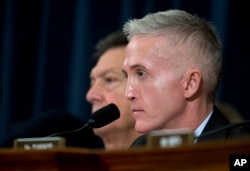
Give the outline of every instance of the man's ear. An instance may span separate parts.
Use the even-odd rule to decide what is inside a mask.
[[[202,76],[200,70],[196,69],[192,69],[187,71],[186,72],[184,76],[184,94],[185,98],[189,99],[195,96],[199,90],[201,85]]]

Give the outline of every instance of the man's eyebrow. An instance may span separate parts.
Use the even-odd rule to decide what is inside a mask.
[[[129,67],[131,70],[132,70],[140,68],[143,69],[145,68],[146,70],[145,66],[144,66],[140,64],[135,64]]]
[[[139,68],[143,69],[146,69],[145,66],[144,66],[140,64],[135,64],[129,67],[131,70],[141,69]],[[122,71],[122,72],[125,76],[126,78],[127,76],[127,70],[126,72],[123,68]]]
[[[96,76],[98,77],[102,77],[106,75],[107,74],[111,73],[120,74],[121,72],[121,70],[115,67],[111,68],[109,68],[103,71]],[[93,78],[92,73],[91,73],[89,77],[92,78]]]

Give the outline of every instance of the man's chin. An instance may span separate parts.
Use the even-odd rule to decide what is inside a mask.
[[[142,126],[138,124],[135,125],[135,130],[140,133],[143,134],[148,133],[150,130],[146,127],[145,126],[145,125]]]
[[[112,130],[110,126],[109,125],[105,125],[107,126],[104,126],[100,128],[93,128],[94,133],[99,136],[102,136],[108,133],[112,132]]]

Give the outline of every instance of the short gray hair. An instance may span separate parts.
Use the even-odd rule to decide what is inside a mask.
[[[203,76],[204,80],[204,87],[207,92],[209,99],[214,102],[215,96],[219,83],[221,77],[222,69],[222,45],[218,35],[215,27],[209,22],[197,16],[181,10],[167,10],[149,14],[141,19],[133,19],[126,22],[123,28],[123,30],[129,41],[134,35],[147,36],[158,36],[165,37],[171,35],[175,35],[170,37],[173,38],[172,43],[176,44],[181,43],[187,45],[191,49],[193,60],[199,66],[202,71]]]

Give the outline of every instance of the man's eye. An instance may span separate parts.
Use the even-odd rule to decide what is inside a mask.
[[[137,71],[137,73],[136,73],[138,77],[140,77],[141,78],[145,76],[145,72],[141,71]]]
[[[110,83],[116,81],[116,79],[114,78],[108,77],[104,79],[106,81],[104,82]]]
[[[123,70],[122,71],[122,72],[125,78],[128,78],[127,72]]]

